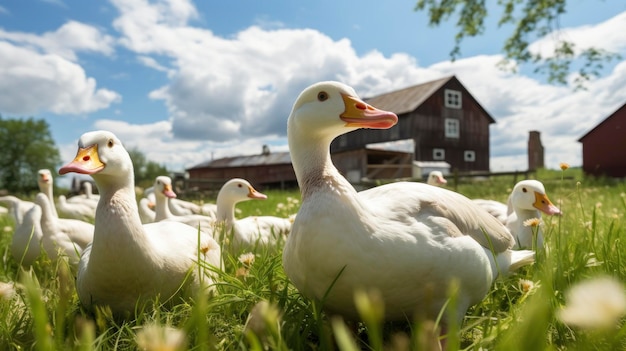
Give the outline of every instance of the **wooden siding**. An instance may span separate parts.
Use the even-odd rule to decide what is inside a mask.
[[[288,187],[296,185],[296,180],[295,173],[291,164],[284,164],[280,165],[269,165],[238,167],[202,168],[189,169],[189,178],[187,182],[187,187],[191,189],[204,190],[214,190],[218,189],[227,181],[233,178],[242,178],[247,180],[260,190],[266,188],[279,188]]]
[[[587,174],[598,176],[622,177],[626,177],[626,105],[624,105],[608,117],[585,135],[578,140],[582,143],[583,155],[583,171]]]

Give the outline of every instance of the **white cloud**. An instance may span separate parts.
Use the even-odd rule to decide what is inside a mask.
[[[35,114],[45,110],[58,114],[81,114],[90,113],[108,107],[113,103],[121,100],[120,95],[113,91],[106,89],[96,89],[96,80],[86,76],[82,67],[57,55],[39,53],[30,49],[16,46],[9,43],[0,41],[0,111],[3,113],[19,115]]]
[[[593,47],[612,52],[618,52],[623,51],[626,47],[626,38],[623,34],[626,27],[626,12],[623,12],[606,21],[593,25],[588,25],[575,28],[566,28],[551,33],[529,45],[529,52],[541,54],[543,58],[553,56],[555,43],[561,40],[572,42],[575,46],[575,52],[578,53],[582,50]]]
[[[51,32],[47,32],[41,35],[21,32],[10,32],[0,29],[0,39],[12,42],[18,45],[35,49],[48,54],[54,54],[71,61],[77,61],[77,52],[90,52],[108,55],[112,55],[114,51],[114,40],[111,36],[101,33],[101,31],[94,27],[80,22],[72,21],[68,21],[55,31]]]

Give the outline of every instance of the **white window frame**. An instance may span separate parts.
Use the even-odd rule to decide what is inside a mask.
[[[467,162],[475,162],[476,160],[476,155],[474,150],[465,150],[464,153],[464,161]]]
[[[445,160],[445,149],[438,148],[434,148],[433,151],[433,160]]]
[[[445,118],[444,122],[445,124],[444,128],[445,130],[445,137],[448,138],[459,138],[460,136],[460,122],[458,119],[450,118]]]
[[[462,107],[462,95],[461,91],[454,90],[450,89],[445,89],[444,92],[444,106],[448,108],[459,109],[463,108]]]

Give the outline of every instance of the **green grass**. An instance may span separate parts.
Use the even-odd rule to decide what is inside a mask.
[[[318,304],[301,296],[284,275],[280,252],[256,252],[254,262],[246,264],[225,252],[223,272],[219,273],[217,292],[214,296],[199,296],[166,310],[158,308],[128,321],[113,321],[105,309],[93,315],[81,309],[74,287],[75,274],[62,261],[55,264],[41,257],[28,271],[18,268],[9,251],[13,225],[10,219],[0,216],[0,251],[2,262],[0,280],[18,282],[18,294],[9,300],[0,300],[0,350],[113,350],[166,349],[160,340],[173,340],[173,348],[197,350],[342,350],[373,349],[414,350],[427,348],[433,323],[425,320],[408,325],[383,324],[378,316],[376,294],[365,294],[359,297],[366,323],[348,326],[342,320],[326,316]],[[558,319],[558,313],[566,304],[567,291],[578,283],[597,276],[610,276],[624,282],[626,278],[626,249],[624,244],[626,203],[626,184],[609,180],[586,179],[576,168],[563,171],[540,171],[534,177],[544,182],[549,198],[564,211],[563,217],[543,217],[547,249],[540,253],[535,264],[524,268],[511,276],[497,281],[484,301],[469,310],[456,338],[448,339],[449,350],[626,350],[626,328],[622,317],[609,327],[588,330],[566,325]],[[267,201],[249,201],[238,206],[241,216],[264,214],[285,216],[296,212],[300,197],[297,191],[269,191]],[[504,202],[515,181],[511,176],[487,180],[459,182],[456,189],[471,198],[490,198]],[[533,284],[527,292],[520,283],[521,279]],[[254,308],[253,319],[246,324]]]

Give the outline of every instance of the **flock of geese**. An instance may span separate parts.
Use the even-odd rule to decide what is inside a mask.
[[[283,240],[282,254],[284,270],[295,287],[308,298],[321,301],[328,312],[354,321],[360,318],[352,298],[357,290],[378,290],[382,296],[386,321],[403,320],[417,316],[435,321],[443,308],[453,308],[452,320],[444,318],[441,333],[445,334],[448,323],[461,323],[467,309],[485,298],[495,279],[534,262],[533,231],[523,223],[532,218],[541,218],[540,211],[548,215],[560,214],[559,209],[551,203],[540,181],[526,180],[515,185],[507,204],[483,200],[473,200],[439,186],[446,182],[442,174],[433,174],[428,183],[396,182],[357,192],[332,163],[329,150],[333,138],[359,128],[385,129],[397,124],[398,117],[393,113],[378,109],[362,101],[352,88],[337,82],[320,82],[303,90],[292,107],[287,126],[289,148],[301,195],[301,207],[292,218],[265,217],[235,218],[235,206],[239,201],[266,199],[244,179],[233,179],[223,185],[215,204],[199,205],[177,199],[168,176],[157,177],[153,186],[139,202],[136,198],[132,160],[120,140],[109,131],[89,131],[79,138],[76,158],[59,169],[59,174],[76,173],[91,175],[100,195],[93,195],[88,187],[82,197],[59,198],[57,215],[53,197],[50,172],[42,170],[39,177],[40,192],[33,203],[7,197],[1,198],[17,222],[11,252],[22,265],[31,264],[44,249],[52,259],[62,254],[77,266],[77,293],[83,307],[109,306],[115,316],[130,317],[155,299],[173,301],[201,289],[211,290],[215,278],[213,271],[222,267],[221,251],[225,240],[236,253],[263,247],[274,248]],[[457,300],[454,308],[447,304],[449,287],[452,280],[457,281]],[[542,246],[541,232],[536,237],[537,248]],[[84,207],[84,211],[71,211],[74,205]],[[211,265],[215,269],[197,269]]]

